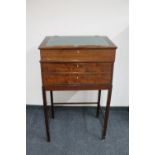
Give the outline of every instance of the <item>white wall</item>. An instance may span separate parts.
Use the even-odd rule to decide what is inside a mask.
[[[27,0],[27,62],[27,104],[42,105],[41,86],[41,77],[39,59],[40,61],[38,46],[45,36],[54,35],[107,35],[118,47],[114,71],[114,75],[112,99],[111,106],[128,106],[129,102],[128,92],[129,74],[129,66],[128,55],[129,49],[128,42],[129,44],[128,35],[128,0]],[[96,91],[71,91],[67,92],[54,92],[54,102],[69,102],[96,101],[97,95]],[[102,97],[101,101],[104,105],[106,100],[105,91],[102,91]]]

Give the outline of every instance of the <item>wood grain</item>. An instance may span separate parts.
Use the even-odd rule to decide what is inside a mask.
[[[78,72],[82,73],[89,72],[95,73],[93,72],[111,72],[112,70],[112,65],[114,64],[110,63],[41,63],[41,67],[43,72],[65,72],[80,73]]]
[[[63,74],[65,73],[59,74],[61,73],[57,74],[47,73],[43,74],[43,85],[47,86],[47,85],[51,83],[54,84],[101,84],[110,83],[111,81],[111,74],[110,72],[108,73],[92,74],[93,73],[87,74],[89,73],[81,74],[77,73],[79,74],[72,73],[74,74],[69,73],[71,74]]]
[[[115,60],[115,50],[111,49],[88,49],[68,50],[64,49],[62,50],[41,50],[41,62],[114,62]]]

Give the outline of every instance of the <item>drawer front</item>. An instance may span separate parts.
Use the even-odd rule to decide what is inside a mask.
[[[85,74],[67,74],[61,73],[63,74],[59,73],[61,74],[44,73],[43,76],[43,85],[46,86],[54,84],[110,84],[111,82],[111,73],[94,74],[87,74],[89,73]]]
[[[78,72],[82,73],[89,72],[98,72],[107,73],[112,72],[112,65],[114,64],[110,63],[41,63],[41,66],[42,72],[55,72],[53,73],[58,72]]]
[[[77,50],[67,49],[63,49],[59,50],[41,50],[41,61],[61,62],[94,62],[114,62],[115,58],[115,50],[113,49],[81,49]]]

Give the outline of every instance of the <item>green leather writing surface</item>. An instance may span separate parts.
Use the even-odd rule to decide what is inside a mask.
[[[47,42],[46,46],[64,46],[68,45],[77,46],[88,45],[103,46],[107,46],[112,44],[108,38],[106,37],[97,37],[99,36],[93,37],[89,37],[91,36],[86,37],[80,36],[82,37],[78,36],[79,37],[75,36],[77,37],[68,36],[70,37],[63,36],[65,37],[61,36],[63,37],[49,37],[48,41]]]

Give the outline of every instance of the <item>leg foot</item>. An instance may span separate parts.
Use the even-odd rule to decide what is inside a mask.
[[[102,135],[101,140],[103,140],[104,141],[106,137]]]
[[[42,88],[43,102],[44,107],[43,105],[44,109],[44,113],[45,123],[46,130],[47,140],[49,143],[50,139],[49,127],[48,116],[47,107],[48,109],[47,105],[46,96],[46,91]]]
[[[50,142],[50,136],[47,137],[47,142]]]
[[[108,95],[106,107],[104,117],[104,123],[102,133],[102,139],[105,139],[106,135],[107,128],[109,115],[110,105],[111,97],[112,89],[109,89],[108,91]]]

